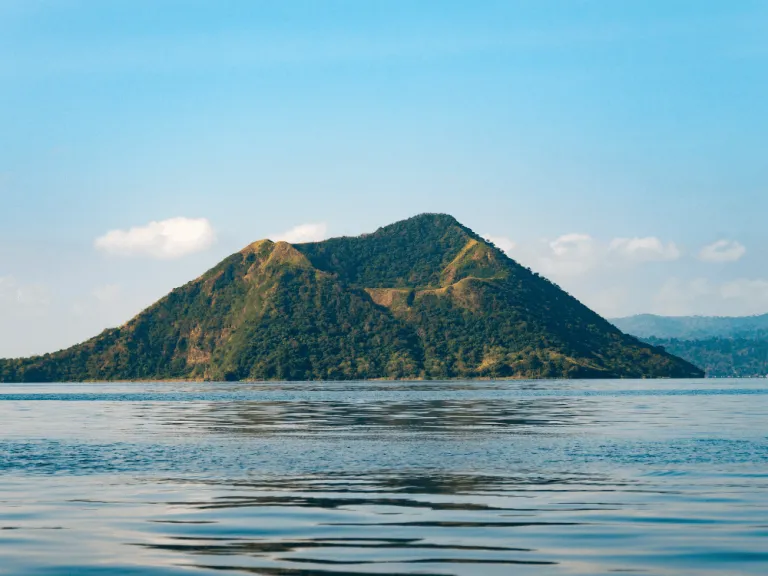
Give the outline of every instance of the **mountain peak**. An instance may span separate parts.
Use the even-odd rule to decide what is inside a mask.
[[[39,357],[0,361],[0,381],[65,381],[180,378],[318,380],[384,378],[563,377],[697,377],[702,371],[660,349],[627,336],[555,285],[522,267],[447,214],[420,214],[361,236],[334,238],[321,242],[296,244],[259,240],[230,256],[196,280],[178,288],[125,324],[69,349]]]
[[[457,219],[451,215],[446,213],[434,213],[424,212],[405,219],[399,222],[424,223],[435,226],[447,227],[454,225],[462,226]]]
[[[258,240],[253,242],[242,249],[239,253],[243,255],[254,254],[258,254],[266,249],[270,249],[275,243],[271,240],[267,239]]]
[[[456,218],[448,214],[442,213],[422,213],[412,217],[384,226],[375,231],[372,235],[381,235],[393,233],[403,233],[404,231],[419,232],[425,234],[433,233],[436,231],[445,231],[453,229],[459,229],[471,233],[468,228],[464,227]]]

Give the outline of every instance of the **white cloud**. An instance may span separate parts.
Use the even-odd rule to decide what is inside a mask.
[[[627,259],[640,262],[659,261],[669,261],[678,259],[681,255],[679,248],[672,242],[665,244],[658,238],[654,237],[637,237],[633,238],[616,238],[611,241],[609,245],[610,251]]]
[[[600,246],[590,235],[579,233],[568,233],[548,242],[543,246],[544,253],[539,252],[537,260],[532,266],[533,269],[540,272],[546,276],[579,276],[597,266],[600,253]]]
[[[160,221],[154,221],[144,226],[133,227],[128,230],[113,230],[98,238],[93,242],[96,248],[109,254],[123,256],[147,256],[160,259],[173,259],[204,250],[212,245],[215,241],[215,232],[209,221],[204,218],[193,219],[182,217],[178,217]]]
[[[698,255],[699,259],[706,262],[733,262],[738,260],[746,253],[746,249],[742,244],[737,241],[723,239],[715,242],[702,248]]]
[[[586,233],[568,233],[553,239],[545,239],[534,242],[516,243],[507,237],[488,235],[484,237],[510,254],[521,263],[546,276],[550,276],[559,281],[568,278],[582,277],[593,271],[604,270],[614,267],[656,261],[670,261],[679,259],[682,253],[674,242],[665,243],[655,237],[616,238],[608,242],[599,240]]]
[[[489,235],[487,234],[483,236],[484,239],[489,241],[495,245],[504,252],[508,253],[514,250],[517,244],[508,237]]]
[[[507,237],[488,235],[483,236],[509,254],[517,261],[533,270],[546,276],[559,277],[571,277],[581,275],[595,267],[599,262],[599,257],[602,251],[600,244],[587,234],[575,233],[570,233],[558,237],[553,240],[543,239],[533,242],[518,244]]]
[[[327,238],[327,225],[324,221],[319,223],[309,223],[298,225],[286,231],[271,237],[274,241],[284,241],[293,244],[320,241]]]
[[[553,254],[559,257],[570,258],[580,258],[592,254],[594,246],[594,241],[591,236],[585,234],[575,233],[569,233],[561,236],[549,243],[552,250]]]
[[[738,279],[685,277],[690,268],[689,263],[679,263],[686,253],[680,244],[653,236],[623,237],[602,240],[585,233],[573,232],[556,237],[516,242],[505,236],[486,234],[485,238],[510,254],[515,260],[550,279],[603,315],[614,317],[647,312],[668,315],[711,315],[734,316],[768,313],[768,279]],[[697,256],[702,260],[716,262],[736,261],[747,251],[740,243],[730,240],[721,240],[704,248]],[[682,276],[664,279],[664,273],[671,269],[677,270]],[[661,262],[673,263],[665,266],[657,265]]]

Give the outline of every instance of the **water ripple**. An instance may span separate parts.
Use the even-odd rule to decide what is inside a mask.
[[[149,383],[0,386],[0,574],[65,575],[164,575],[229,573],[306,576],[432,575],[583,574],[766,574],[768,525],[768,406],[766,381],[708,381],[304,383],[300,384]]]

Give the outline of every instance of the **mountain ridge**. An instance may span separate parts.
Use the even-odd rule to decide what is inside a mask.
[[[360,236],[297,244],[260,239],[226,258],[199,277],[174,290],[118,328],[109,329],[83,343],[55,353],[24,359],[0,360],[0,381],[191,379],[234,380],[322,380],[387,378],[700,377],[700,369],[622,332],[549,281],[525,268],[447,214],[421,214]]]
[[[704,339],[712,337],[748,337],[752,336],[763,337],[768,336],[768,314],[745,316],[666,316],[651,314],[640,314],[631,316],[609,319],[613,323],[623,331],[641,338],[651,337],[662,338],[695,339]]]
[[[738,317],[720,316],[683,316],[673,317],[644,314],[612,320],[619,328],[652,345],[664,347],[668,351],[703,368],[709,377],[765,377],[768,373],[768,314]]]

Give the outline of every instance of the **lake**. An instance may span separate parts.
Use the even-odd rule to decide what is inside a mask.
[[[0,385],[0,574],[61,575],[121,575],[246,574],[308,576],[419,574],[425,575],[768,574],[768,380],[717,380],[287,383],[160,383]]]

